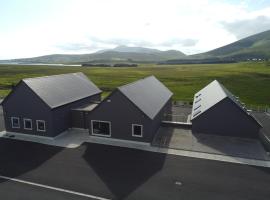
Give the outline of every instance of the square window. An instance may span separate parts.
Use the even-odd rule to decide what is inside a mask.
[[[32,130],[32,120],[30,119],[24,119],[24,129],[27,130]]]
[[[46,131],[45,122],[44,120],[37,120],[36,123],[37,127],[37,131],[40,131],[45,132]]]
[[[12,128],[20,128],[20,122],[18,117],[11,117],[11,122]]]
[[[93,120],[91,121],[92,125],[92,134],[95,135],[109,137],[111,136],[111,123],[106,121],[99,121]]]
[[[137,137],[143,137],[143,126],[141,125],[136,124],[132,124],[132,136]]]

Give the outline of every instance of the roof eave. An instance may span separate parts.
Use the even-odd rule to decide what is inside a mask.
[[[88,96],[82,98],[74,101],[64,103],[59,105],[53,106],[51,106],[47,104],[51,109],[51,110],[56,109],[63,106],[73,103],[78,101],[92,96],[97,95],[102,93],[101,89],[100,92],[98,92]]]

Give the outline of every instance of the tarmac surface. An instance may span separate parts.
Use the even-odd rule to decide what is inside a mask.
[[[6,182],[2,179],[0,178],[1,185],[0,186],[0,198],[4,200],[49,200],[47,199],[56,200],[92,200],[91,198],[74,195],[56,191],[39,187],[23,184],[10,181]]]
[[[177,149],[214,154],[224,155],[244,158],[262,160],[270,160],[270,158],[264,148],[260,141],[256,139],[240,138],[234,137],[222,136],[203,134],[194,134],[190,129],[186,129],[181,127],[160,127],[153,141],[152,145],[157,146],[173,149]]]
[[[50,146],[29,142],[6,139],[2,138],[0,141],[0,176],[7,176],[22,180],[78,192],[110,199],[119,199],[162,200],[166,199],[171,200],[188,199],[226,200],[231,199],[244,200],[249,199],[264,200],[269,200],[270,192],[269,186],[270,180],[270,169],[266,168],[193,158],[170,155],[120,147],[116,147],[98,144],[84,144],[78,148],[72,149]],[[85,199],[85,198],[74,195],[9,181],[4,179],[0,179],[0,199],[7,199],[11,200],[18,199]]]

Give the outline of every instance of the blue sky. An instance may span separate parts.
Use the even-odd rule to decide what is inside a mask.
[[[0,0],[0,59],[6,59],[36,56],[59,53],[77,54],[94,52],[106,48],[112,48],[119,45],[140,46],[162,49],[160,50],[176,49],[188,54],[192,54],[207,51],[224,45],[253,34],[270,29],[270,0],[244,0],[240,1],[228,0],[191,0],[187,1],[175,0],[65,0]]]

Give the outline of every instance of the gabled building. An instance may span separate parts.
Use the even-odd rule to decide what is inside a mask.
[[[237,97],[236,97],[230,92],[221,84],[215,80],[194,95],[193,107],[191,116],[192,126],[192,131],[196,133],[204,133],[220,135],[225,135],[239,137],[246,137],[257,138],[258,136],[261,125],[253,116],[242,104]]]
[[[71,109],[81,106],[94,101],[100,101],[101,95],[101,90],[82,73],[72,73],[70,74],[65,74],[33,78],[24,79],[19,82],[10,94],[6,97],[2,103],[4,113],[5,125],[7,131],[51,137],[55,136],[71,127]]]
[[[157,130],[160,126],[164,113],[171,108],[171,102],[172,92],[167,88],[158,80],[153,76],[151,76],[132,83],[119,87],[99,104],[94,106],[93,110],[88,114],[89,131],[90,135],[137,141],[144,142],[151,142]]]

